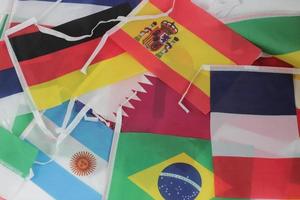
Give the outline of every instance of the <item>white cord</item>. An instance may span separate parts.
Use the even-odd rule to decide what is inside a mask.
[[[202,67],[200,67],[194,75],[188,86],[182,96],[178,102],[178,105],[187,113],[189,113],[190,112],[188,108],[182,103],[183,99],[185,98],[188,93],[190,89],[190,88],[195,80],[198,76],[201,71],[202,71]]]
[[[121,104],[117,110],[116,117],[116,121],[114,130],[114,134],[112,143],[111,148],[109,159],[108,168],[108,182],[106,190],[104,195],[104,200],[107,200],[108,198],[110,187],[112,179],[113,172],[118,145],[119,137],[121,132],[122,122],[122,113],[123,111],[122,107],[126,104],[133,98],[137,95],[137,91],[135,91],[128,99]]]

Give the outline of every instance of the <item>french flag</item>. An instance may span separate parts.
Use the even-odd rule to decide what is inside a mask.
[[[294,83],[294,78],[292,74],[287,74],[241,71],[211,71],[211,134],[215,182],[215,191],[217,197],[233,198],[259,198],[286,199],[291,198],[296,199],[300,199],[300,176],[299,172],[300,164],[300,141],[297,120],[295,99],[299,99],[299,95]]]

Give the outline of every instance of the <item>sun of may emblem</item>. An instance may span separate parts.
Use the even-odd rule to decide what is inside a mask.
[[[71,171],[72,169],[73,173],[79,176],[87,176],[94,172],[94,171],[96,167],[96,158],[91,153],[84,151],[76,153],[72,157],[70,163]]]
[[[172,48],[175,43],[179,41],[179,37],[173,36],[178,33],[178,30],[174,22],[171,22],[164,20],[160,23],[160,27],[155,20],[150,26],[146,27],[135,38],[137,41],[141,41],[144,46],[151,51],[155,52],[158,51],[155,55],[160,58],[161,57],[165,54]]]

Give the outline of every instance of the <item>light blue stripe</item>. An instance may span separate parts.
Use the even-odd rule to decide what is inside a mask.
[[[82,182],[60,166],[56,162],[52,162],[46,165],[34,165],[33,168],[34,176],[31,180],[51,196],[57,200],[101,200],[101,195],[90,187]],[[42,161],[46,161],[50,158],[40,151],[37,160]]]
[[[77,126],[71,134],[74,138],[93,152],[105,160],[108,161],[113,136],[113,132],[110,128],[106,127],[103,123],[99,122],[93,122],[82,120]]]
[[[82,119],[77,126],[70,135],[78,141],[100,157],[105,160],[108,161],[112,140],[113,135],[113,131],[101,122],[93,122]],[[54,108],[50,109],[45,112],[45,116],[55,123],[56,125],[61,126],[65,115],[68,104],[68,102],[66,102],[61,105]],[[77,114],[84,105],[77,101],[72,112],[71,121]]]
[[[68,101],[56,107],[46,110],[44,114],[48,118],[52,121],[59,127],[61,127],[64,119],[64,117],[66,113],[67,107],[69,102]]]

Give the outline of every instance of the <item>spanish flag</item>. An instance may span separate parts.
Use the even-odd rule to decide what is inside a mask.
[[[235,33],[229,28],[194,4],[189,0],[182,0],[175,3],[174,8],[168,17],[163,17],[158,19],[130,22],[126,24],[118,31],[112,35],[112,39],[129,53],[148,69],[180,94],[183,94],[185,90],[203,63],[204,64],[212,63],[217,64],[252,64],[256,58],[260,56],[260,50],[245,39]],[[209,102],[210,91],[209,84],[209,74],[206,72],[201,72],[193,83],[187,96],[187,99],[203,112],[208,113],[210,109]],[[172,7],[172,0],[167,0],[163,1],[157,0],[152,0],[141,4],[137,9],[137,15],[155,15],[166,11]]]

